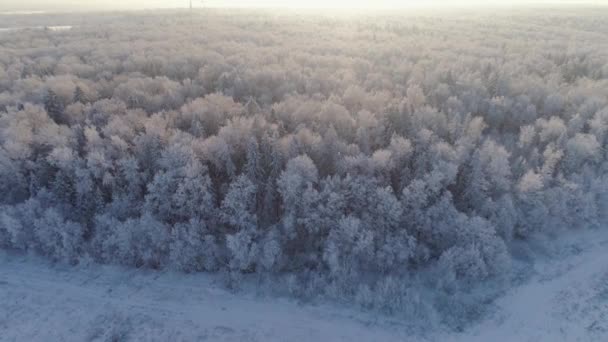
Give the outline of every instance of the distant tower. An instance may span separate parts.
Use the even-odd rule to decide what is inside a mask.
[[[192,12],[193,6],[192,0],[190,0],[189,3],[189,8]]]

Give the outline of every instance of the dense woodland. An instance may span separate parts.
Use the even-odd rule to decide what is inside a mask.
[[[512,11],[500,14],[470,12],[338,16],[311,14],[210,10],[194,12],[157,12],[62,15],[5,16],[4,26],[74,25],[71,30],[25,29],[0,33],[0,248],[33,252],[64,263],[94,262],[190,272],[208,271],[225,274],[228,285],[237,288],[247,279],[302,298],[330,298],[409,317],[437,317],[454,325],[479,313],[480,307],[510,283],[514,246],[537,234],[552,235],[575,229],[606,228],[608,217],[608,13],[596,10]]]

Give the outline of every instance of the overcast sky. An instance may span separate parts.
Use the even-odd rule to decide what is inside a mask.
[[[205,0],[206,6],[219,7],[276,7],[307,8],[326,8],[330,7],[345,8],[351,7],[362,8],[370,7],[383,8],[391,8],[426,5],[472,5],[487,4],[502,5],[540,3],[566,3],[597,4],[608,5],[608,0]],[[77,10],[88,9],[134,9],[187,7],[190,0],[56,0],[0,0],[0,11],[29,10],[60,10],[73,9]],[[197,7],[201,5],[202,0],[192,0]]]

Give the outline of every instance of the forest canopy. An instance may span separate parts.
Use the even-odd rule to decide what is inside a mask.
[[[256,11],[211,11],[86,14],[83,20],[71,15],[11,16],[4,22],[18,26],[73,25],[72,30],[25,29],[0,33],[0,226],[1,248],[31,251],[59,261],[77,263],[86,260],[138,267],[226,273],[232,287],[254,273],[278,289],[306,299],[320,295],[402,315],[436,315],[454,323],[477,314],[479,304],[496,293],[511,279],[513,243],[537,234],[559,234],[569,229],[588,229],[608,224],[608,22],[605,13],[581,10],[575,15],[568,11],[487,13],[458,12],[453,14],[337,17]]]

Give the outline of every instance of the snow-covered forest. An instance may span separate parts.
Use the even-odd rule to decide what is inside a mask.
[[[456,328],[480,315],[484,306],[512,284],[512,263],[520,245],[534,235],[557,235],[573,230],[607,227],[608,219],[608,12],[595,9],[490,12],[410,13],[342,15],[211,9],[192,13],[164,11],[101,14],[5,16],[1,24],[8,27],[73,26],[68,30],[24,29],[0,32],[0,248],[30,252],[65,263],[93,262],[156,269],[224,274],[227,287],[237,289],[246,282],[303,300],[325,298],[403,317],[436,319]]]

